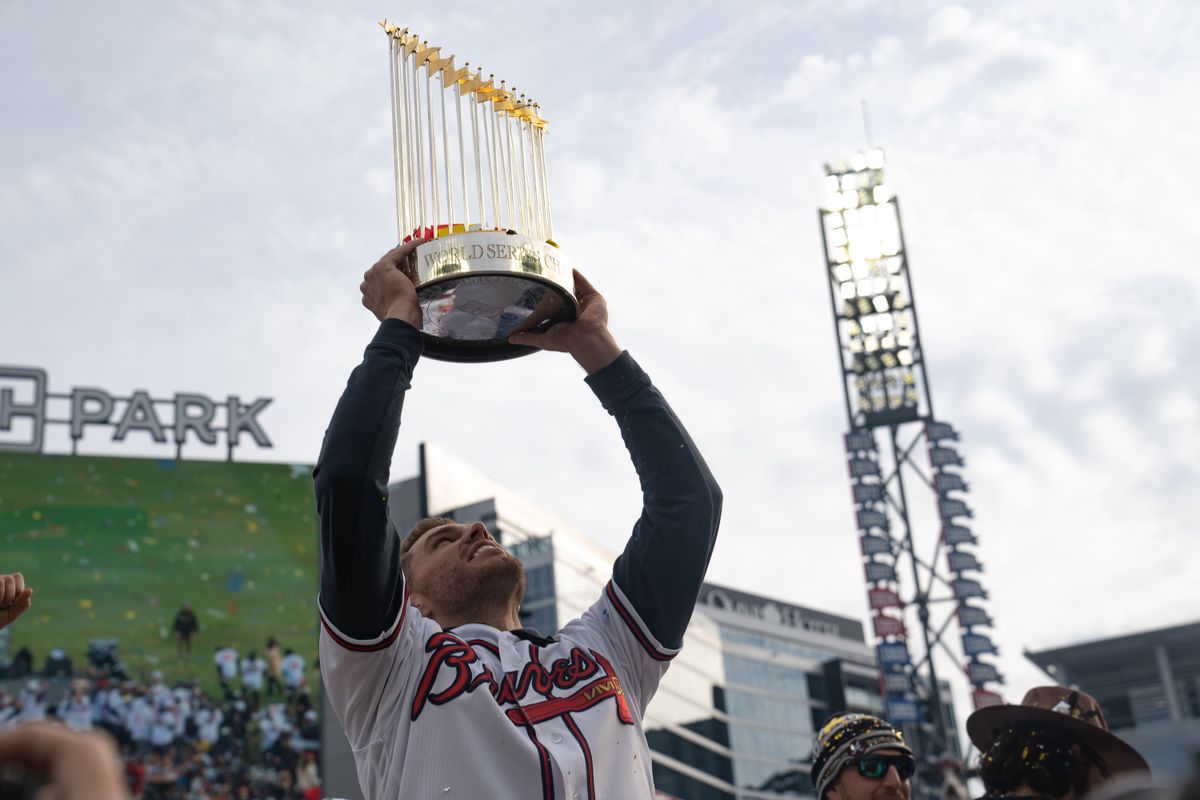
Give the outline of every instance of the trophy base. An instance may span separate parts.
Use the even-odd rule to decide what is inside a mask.
[[[578,314],[571,275],[565,277],[554,247],[519,234],[475,231],[442,236],[417,248],[418,274],[417,292],[423,315],[422,335],[425,341],[425,355],[438,360],[471,363],[506,360],[536,352],[537,348],[509,344],[506,337],[518,331],[542,332],[556,323],[573,320]]]

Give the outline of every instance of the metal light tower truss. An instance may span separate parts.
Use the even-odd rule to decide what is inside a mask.
[[[972,683],[976,707],[1001,701],[987,686],[1004,681],[994,666],[979,657],[998,650],[981,630],[993,624],[980,603],[988,597],[978,578],[982,568],[972,549],[978,540],[965,521],[973,515],[962,497],[969,489],[959,469],[965,464],[955,448],[958,432],[935,417],[909,272],[898,201],[883,178],[884,151],[873,149],[826,168],[826,204],[819,212],[849,427],[844,441],[880,672],[880,683],[889,719],[916,735],[919,752],[930,766],[953,754],[932,652],[941,648]],[[933,507],[924,516],[934,521],[928,531],[917,530],[906,486],[913,481],[929,490]],[[961,654],[947,644],[947,632],[956,618],[961,634]],[[920,630],[914,633],[905,625],[905,611],[913,610]],[[914,638],[921,645],[918,660],[910,646]]]

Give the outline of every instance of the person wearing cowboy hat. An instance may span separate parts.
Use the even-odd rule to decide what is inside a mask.
[[[813,747],[811,772],[817,800],[908,800],[911,793],[910,779],[916,767],[915,759],[901,732],[882,719],[860,713],[838,713],[829,718],[817,734]]]
[[[1019,705],[993,705],[976,710],[966,721],[968,735],[980,752],[979,773],[987,791],[985,798],[1035,797],[1077,800],[1115,776],[1150,771],[1149,765],[1134,748],[1110,732],[1107,722],[1097,701],[1084,692],[1059,686],[1031,688]]]

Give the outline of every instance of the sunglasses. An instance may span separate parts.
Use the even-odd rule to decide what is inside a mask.
[[[910,755],[869,755],[856,762],[857,771],[860,776],[870,779],[883,779],[887,774],[889,767],[894,767],[900,779],[905,780],[909,779],[915,770],[915,758]]]

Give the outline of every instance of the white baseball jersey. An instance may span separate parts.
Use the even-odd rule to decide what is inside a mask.
[[[215,708],[201,707],[195,712],[194,717],[197,728],[197,738],[211,745],[219,738],[220,727],[223,720],[223,715],[221,711]]]
[[[47,705],[44,693],[37,691],[32,691],[24,689],[20,692],[19,699],[20,711],[19,718],[22,723],[41,721],[46,719]]]
[[[85,695],[66,695],[58,706],[57,713],[60,719],[70,728],[81,731],[92,729],[92,706],[90,698]]]
[[[151,704],[147,699],[137,696],[130,705],[127,718],[126,725],[132,739],[136,742],[144,742],[149,741],[153,724],[156,718],[156,713]]]
[[[320,660],[330,700],[355,752],[360,784],[367,798],[451,797],[633,799],[654,797],[650,755],[641,726],[642,714],[675,652],[656,642],[615,584],[609,583],[602,597],[582,617],[567,624],[552,641],[542,644],[479,623],[445,630],[407,604],[393,627],[374,641],[350,640],[322,616]]]
[[[149,697],[151,704],[156,711],[160,710],[164,705],[172,700],[172,694],[169,688],[164,685],[160,680],[153,681],[149,688]]]
[[[238,658],[236,650],[232,648],[221,648],[214,653],[214,660],[220,671],[221,676],[223,680],[228,681],[233,679],[237,676],[238,670]]]
[[[152,723],[150,740],[152,745],[159,746],[168,746],[174,741],[179,718],[177,713],[172,707],[164,707],[158,714]]]
[[[305,659],[299,653],[292,653],[285,656],[281,662],[281,667],[283,682],[286,687],[293,688],[298,688],[304,683],[304,677]]]
[[[247,657],[241,661],[242,684],[246,689],[253,690],[261,690],[263,686],[266,663],[263,659],[259,658],[252,659]]]

